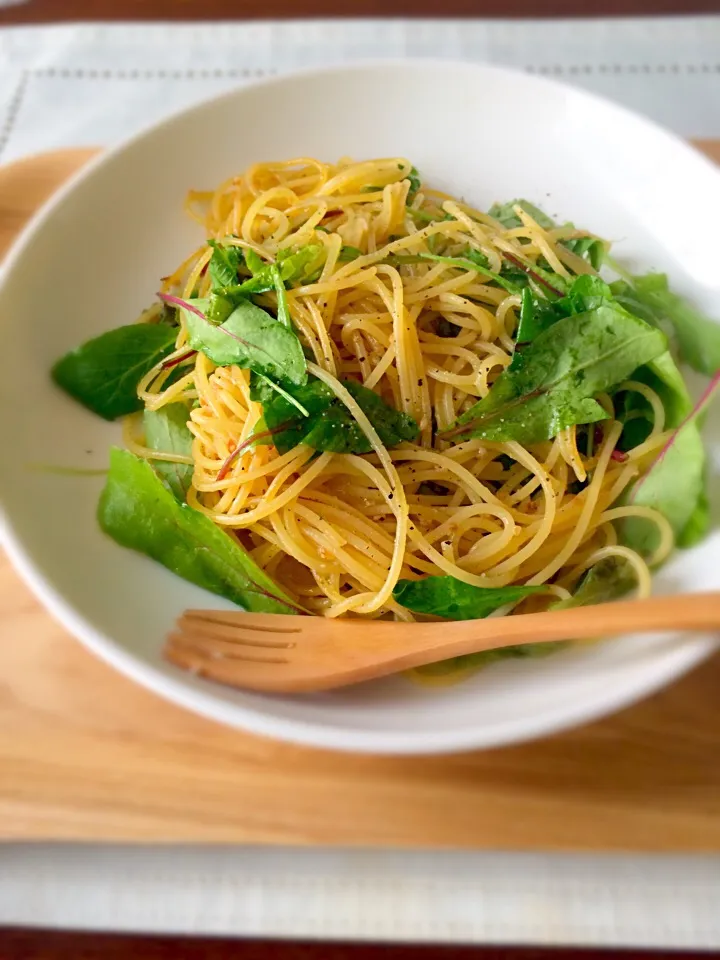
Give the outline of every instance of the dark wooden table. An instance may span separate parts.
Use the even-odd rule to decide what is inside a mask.
[[[278,943],[263,941],[233,941],[225,939],[123,936],[100,934],[78,934],[59,932],[10,931],[0,931],[0,960],[608,960],[612,956],[614,960],[707,960],[708,954],[685,952],[670,952],[614,951],[610,953],[597,950],[572,949],[552,950],[536,948],[490,947],[421,947],[409,946],[294,943]]]
[[[275,0],[273,4],[259,3],[255,0],[26,0],[8,8],[0,8],[0,25],[85,20],[233,20],[278,18],[383,16],[388,17],[486,17],[505,18],[528,17],[582,17],[711,13],[720,14],[720,0],[541,0],[445,0],[441,5],[433,0],[311,0]]]

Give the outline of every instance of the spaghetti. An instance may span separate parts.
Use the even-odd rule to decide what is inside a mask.
[[[645,472],[667,440],[662,401],[648,384],[630,380],[622,385],[623,396],[635,392],[654,412],[653,425],[640,444],[620,454],[617,447],[623,426],[616,416],[617,393],[597,397],[608,418],[586,426],[571,426],[538,443],[479,440],[453,430],[460,416],[486,395],[513,358],[522,298],[500,278],[518,263],[538,289],[549,271],[566,280],[596,271],[572,246],[591,235],[570,226],[543,226],[527,209],[516,205],[514,226],[439,191],[420,186],[410,162],[401,158],[330,164],[307,158],[256,165],[211,192],[191,191],[186,207],[210,238],[241,251],[246,262],[279,263],[286,252],[317,246],[313,274],[291,282],[286,293],[290,319],[308,358],[308,372],[328,388],[349,413],[367,439],[369,453],[320,452],[302,443],[282,452],[270,443],[253,442],[263,431],[263,407],[251,397],[251,372],[236,365],[217,366],[203,353],[190,349],[182,310],[175,349],[144,376],[137,389],[146,409],[157,410],[177,400],[190,401],[189,427],[193,435],[191,456],[148,449],[136,413],[125,420],[128,449],[142,457],[193,465],[187,502],[237,538],[250,555],[296,604],[317,615],[412,619],[415,615],[392,598],[398,580],[444,575],[478,587],[548,584],[548,593],[521,601],[536,607],[568,596],[584,573],[600,560],[616,556],[632,565],[640,595],[651,591],[647,560],[618,542],[616,524],[633,515],[655,523],[660,537],[649,563],[660,563],[673,548],[672,529],[652,508],[617,504],[627,488]],[[388,447],[346,384],[360,383],[417,423],[417,438]],[[204,243],[163,281],[162,291],[186,300],[209,294],[211,247]],[[278,294],[266,290],[253,300],[272,313],[279,311]]]

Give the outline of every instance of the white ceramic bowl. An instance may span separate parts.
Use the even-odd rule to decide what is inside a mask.
[[[87,646],[124,673],[179,704],[227,724],[307,744],[358,751],[424,753],[493,746],[536,737],[610,712],[668,683],[708,654],[713,638],[642,637],[571,650],[540,661],[510,661],[495,666],[452,688],[427,689],[396,679],[334,694],[307,698],[271,697],[233,691],[188,675],[163,662],[160,652],[164,635],[183,607],[223,604],[157,565],[110,542],[97,528],[95,511],[102,478],[64,476],[28,469],[29,463],[105,467],[110,443],[119,442],[120,430],[88,413],[53,386],[47,373],[56,357],[88,337],[132,320],[152,299],[158,282],[199,240],[198,230],[181,212],[188,187],[211,187],[257,160],[309,155],[325,158],[400,155],[409,156],[429,181],[486,208],[494,201],[521,196],[618,242],[617,253],[638,266],[668,270],[677,289],[692,295],[704,308],[718,310],[720,283],[715,225],[720,221],[720,176],[710,163],[664,131],[625,110],[580,91],[526,75],[466,64],[408,61],[299,74],[252,85],[183,112],[107,154],[76,177],[33,222],[5,264],[0,290],[0,319],[4,357],[0,379],[1,487],[5,544],[19,570],[54,615]],[[678,554],[656,578],[657,592],[704,590],[719,585],[720,535],[716,530],[699,548]],[[718,430],[708,425],[716,461],[719,455]]]

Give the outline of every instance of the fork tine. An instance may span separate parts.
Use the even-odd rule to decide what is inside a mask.
[[[215,640],[223,640],[230,644],[272,649],[288,649],[296,645],[292,640],[274,639],[275,634],[267,634],[257,631],[248,632],[244,623],[232,624],[215,621],[205,621],[182,616],[177,622],[177,626],[180,631],[188,636],[192,635],[200,639]]]
[[[265,653],[254,648],[246,648],[245,646],[214,640],[204,636],[198,637],[181,633],[173,633],[168,638],[167,642],[168,648],[182,650],[201,659],[212,661],[218,661],[222,660],[252,663],[268,663],[277,664],[289,662],[286,657],[271,650]]]
[[[163,652],[165,659],[176,666],[193,674],[235,688],[239,687],[268,693],[282,691],[284,670],[287,665],[283,660],[213,657],[211,649],[186,642],[181,635],[174,634],[169,637]]]
[[[288,659],[286,648],[249,643],[238,642],[208,635],[203,633],[176,631],[170,635],[174,643],[181,643],[195,648],[199,651],[207,651],[209,656],[239,659],[268,660],[274,662]]]
[[[235,628],[240,627],[259,632],[275,634],[280,633],[300,633],[303,629],[298,625],[293,625],[291,621],[297,618],[293,616],[280,614],[265,614],[255,615],[241,611],[203,610],[191,609],[184,612],[183,619],[191,620],[206,624],[210,623],[227,625]]]

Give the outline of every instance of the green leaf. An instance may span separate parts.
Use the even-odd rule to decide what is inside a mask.
[[[212,323],[219,326],[226,321],[235,308],[235,304],[229,299],[219,294],[212,293],[207,299],[207,306],[205,314],[206,318]]]
[[[174,349],[177,333],[174,328],[164,324],[145,324],[121,326],[89,341],[62,357],[52,368],[51,374],[55,383],[90,410],[109,421],[142,409],[143,405],[137,395],[137,386],[142,377]]]
[[[344,245],[341,249],[338,258],[339,262],[349,262],[358,258],[364,255],[360,249],[349,245]]]
[[[385,261],[394,265],[410,264],[425,261],[440,262],[464,270],[475,270],[484,277],[494,282],[512,294],[519,292],[518,288],[500,275],[490,270],[484,264],[488,262],[484,256],[471,248],[468,248],[468,253],[462,257],[451,257],[422,252],[413,254],[390,254]]]
[[[707,529],[709,518],[709,507],[706,490],[706,457],[697,422],[720,388],[720,373],[718,371],[699,401],[688,413],[672,435],[648,471],[634,486],[629,495],[629,502],[635,505],[649,506],[661,512],[671,525],[678,545],[689,545],[696,542]],[[640,553],[646,554],[654,550],[658,537],[655,525],[640,518],[628,518],[623,525],[623,540]]]
[[[601,560],[588,570],[579,583],[574,594],[570,598],[553,604],[551,609],[565,609],[608,602],[622,597],[637,587],[637,576],[630,562],[623,557],[613,556]]]
[[[285,381],[298,385],[304,384],[307,379],[306,360],[296,333],[266,311],[247,300],[239,303],[224,323],[217,327],[190,310],[184,310],[189,346],[202,352],[217,365],[235,364],[241,367],[252,369],[274,380]],[[202,312],[207,306],[207,300],[187,301]]]
[[[703,315],[679,296],[670,291],[666,274],[650,274],[633,278],[634,297],[651,313],[657,323],[668,322],[674,330],[681,360],[700,373],[711,376],[720,369],[720,324]]]
[[[413,166],[407,178],[411,184],[407,195],[407,201],[411,203],[421,186],[421,180],[417,169]]]
[[[516,334],[517,345],[530,343],[545,330],[561,319],[563,315],[555,306],[553,302],[533,291],[531,287],[527,286],[522,290],[522,297],[518,328]]]
[[[242,249],[234,246],[226,246],[212,239],[207,242],[213,250],[208,267],[210,277],[214,287],[221,287],[230,286],[237,283],[238,277],[238,270],[243,261]]]
[[[261,612],[294,613],[295,609],[279,588],[251,559],[238,543],[206,516],[184,504],[179,503],[155,473],[149,463],[124,450],[112,448],[108,478],[99,502],[98,517],[101,528],[119,544],[149,556],[179,576],[248,610]]]
[[[563,297],[551,300],[537,289],[527,286],[523,289],[520,314],[520,320],[516,337],[518,344],[524,344],[530,342],[564,316],[569,316],[587,312],[613,300],[613,295],[609,286],[599,278],[589,275],[581,275],[574,279]]]
[[[325,252],[322,244],[308,244],[293,253],[290,249],[278,251],[275,264],[266,264],[249,279],[240,284],[221,288],[216,291],[234,302],[250,296],[274,290],[275,286],[273,267],[277,266],[283,283],[304,282]]]
[[[555,301],[558,309],[570,315],[583,313],[596,308],[614,299],[610,286],[598,277],[583,274],[574,278],[565,296],[559,300]]]
[[[504,605],[516,602],[530,595],[548,592],[546,586],[511,586],[495,588],[473,586],[451,576],[429,576],[419,580],[399,580],[393,591],[393,598],[402,606],[416,613],[429,614],[455,620],[467,620],[484,618]]]
[[[281,276],[280,269],[277,264],[274,264],[271,269],[277,300],[277,320],[286,327],[291,328],[291,319],[285,286]]]
[[[507,229],[512,229],[522,226],[522,222],[515,212],[514,207],[519,206],[527,213],[544,229],[552,229],[555,225],[554,221],[540,209],[525,199],[517,199],[503,204],[494,204],[489,211],[489,215],[500,222]]]
[[[679,431],[677,438],[660,463],[651,467],[645,475],[631,490],[629,500],[634,505],[651,507],[659,511],[670,523],[678,543],[682,540],[683,533],[693,521],[705,495],[705,451],[699,431],[693,422]],[[646,557],[656,548],[659,536],[655,524],[645,519],[630,517],[623,522],[621,528],[623,543]]]
[[[621,309],[610,305],[603,305],[585,313],[564,318],[542,333],[522,353],[516,353],[511,367],[500,375],[485,398],[476,404],[459,419],[459,427],[447,431],[447,435],[465,435],[498,441],[514,440],[526,444],[552,438],[569,425],[594,422],[606,418],[606,414],[593,398],[631,375],[634,370],[665,351],[666,341],[663,334]]]
[[[567,249],[588,262],[596,270],[600,269],[605,259],[607,252],[607,245],[602,239],[592,236],[578,238],[565,240],[561,242]]]
[[[251,387],[251,398],[263,404],[263,415],[266,428],[273,432],[271,440],[281,454],[302,442],[319,451],[342,453],[369,453],[372,448],[357,422],[328,386],[313,377],[305,386],[289,390],[295,400],[303,405],[309,416],[300,418],[296,409],[283,397],[277,394],[263,381],[254,381]],[[401,442],[415,440],[419,428],[413,418],[392,408],[378,395],[354,381],[344,381],[344,385],[370,420],[384,444],[390,448]]]
[[[245,254],[245,262],[250,272],[253,276],[256,275],[266,268],[267,264],[259,255],[256,251],[251,248],[248,248]]]
[[[191,456],[193,436],[187,425],[189,417],[189,406],[182,402],[174,402],[155,411],[144,410],[145,445],[152,450],[164,453],[170,453]],[[192,464],[179,463],[158,460],[152,462],[155,471],[178,500],[184,502],[191,483],[194,469]]]
[[[694,509],[687,522],[676,538],[677,547],[689,548],[700,542],[708,534],[711,524],[710,504],[707,492],[707,478],[703,477],[703,484]]]

